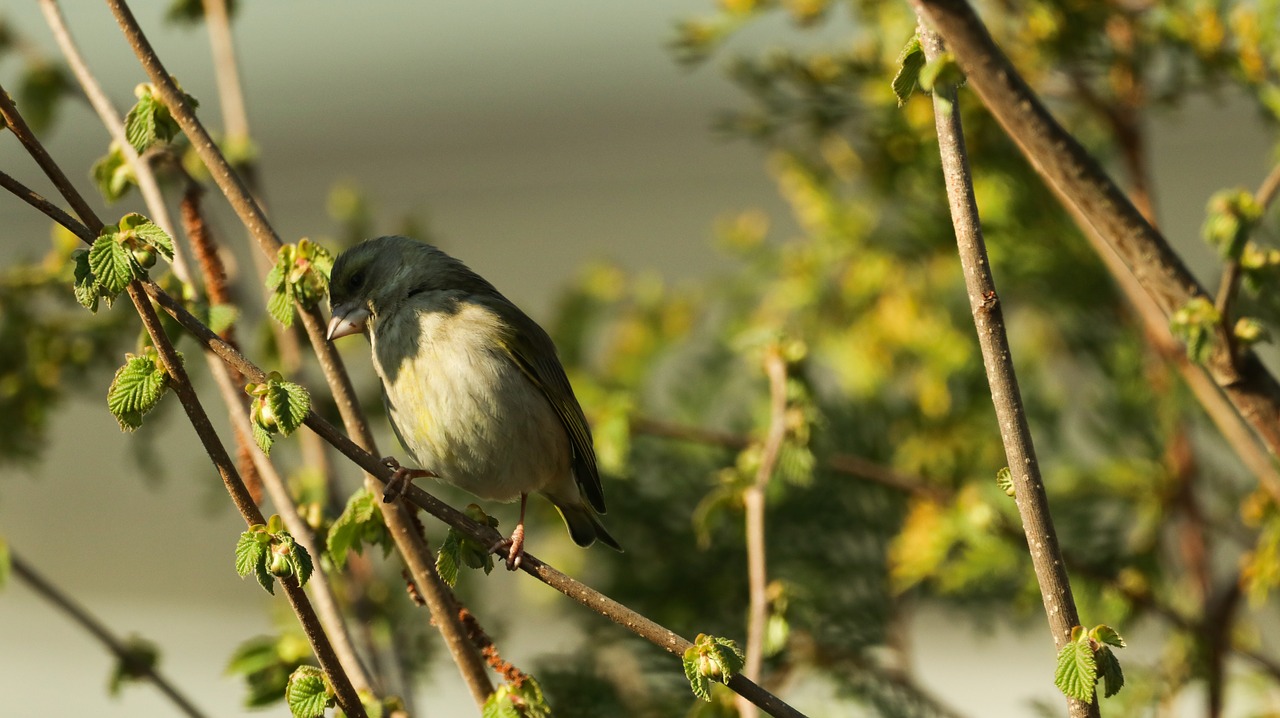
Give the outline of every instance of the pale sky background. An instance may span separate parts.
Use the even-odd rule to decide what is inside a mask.
[[[244,1],[236,41],[275,224],[286,240],[332,231],[324,205],[332,184],[349,180],[372,195],[384,231],[406,212],[421,216],[441,242],[538,317],[544,317],[559,288],[585,260],[610,258],[678,280],[723,268],[708,242],[717,215],[761,206],[785,225],[785,211],[769,180],[760,151],[744,142],[718,139],[710,129],[715,111],[739,106],[740,97],[714,63],[691,73],[678,67],[664,47],[676,19],[707,10],[710,2],[561,0],[522,2]],[[229,654],[242,639],[270,629],[264,591],[233,576],[234,537],[243,530],[177,410],[155,432],[171,475],[155,486],[141,482],[102,400],[103,386],[64,406],[43,464],[32,472],[0,469],[0,531],[15,548],[122,635],[141,634],[162,647],[164,671],[212,715],[241,715],[242,685],[221,673]],[[101,648],[16,581],[0,594],[0,699],[6,715],[168,716],[173,709],[146,685],[128,687],[117,700],[104,694],[111,660]],[[1175,243],[1204,266],[1210,256],[1197,239],[1206,197],[1223,186],[1255,186],[1267,170],[1270,146],[1247,109],[1217,100],[1194,104],[1176,118],[1154,127],[1151,146],[1165,227]],[[1056,699],[1052,683],[1053,655],[1042,621],[981,635],[940,614],[918,622],[914,658],[926,685],[972,716],[1027,716],[1029,697]],[[103,5],[67,2],[73,31],[119,108],[126,109],[143,75]],[[134,8],[172,73],[202,102],[202,117],[216,118],[216,102],[204,29],[176,30],[159,23],[164,2],[137,2]],[[86,110],[69,107],[50,138],[51,151],[73,177],[84,178],[108,140]],[[0,258],[42,254],[48,223],[14,199],[0,199]],[[526,577],[497,572],[486,580],[517,599],[520,613],[539,625],[548,613],[584,611]],[[448,664],[417,699],[424,715],[467,715],[469,703]],[[523,630],[502,641],[503,654],[521,666],[543,652],[573,649],[574,635]],[[0,12],[22,34],[53,50],[35,3],[10,2]],[[35,169],[0,134],[0,166],[39,187]],[[738,45],[751,50],[789,35],[777,25],[754,29]],[[819,686],[796,702],[815,718],[824,714]],[[219,207],[220,229],[238,238],[237,224]],[[16,63],[0,62],[0,82],[14,82]],[[364,347],[347,346],[354,364],[365,366]],[[136,207],[131,199],[106,214],[116,216]],[[284,706],[257,715],[287,716]],[[222,503],[221,511],[192,509]]]

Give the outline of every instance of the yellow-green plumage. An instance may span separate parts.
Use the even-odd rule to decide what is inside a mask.
[[[343,253],[334,264],[330,287],[335,327],[345,321],[364,324],[371,344],[375,369],[382,381],[385,404],[397,437],[421,467],[482,498],[508,502],[537,491],[557,506],[575,542],[585,547],[597,540],[620,549],[596,516],[605,510],[590,430],[549,337],[534,321],[459,261],[429,245],[403,237],[383,237],[365,242]]]

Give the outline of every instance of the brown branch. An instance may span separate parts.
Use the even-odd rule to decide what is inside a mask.
[[[282,243],[258,203],[222,154],[159,59],[124,0],[106,0],[127,39],[167,108],[209,170],[210,174],[264,254],[273,259]],[[380,505],[386,524],[398,548],[430,606],[435,624],[478,705],[482,705],[493,690],[482,658],[467,639],[464,629],[446,600],[452,594],[435,573],[434,560],[425,539],[415,528],[405,507],[394,503]],[[375,446],[349,377],[336,351],[325,338],[324,325],[316,310],[298,306],[298,311],[349,434],[372,452]],[[379,488],[371,475],[366,477],[366,485],[375,490]]]
[[[1008,463],[1016,491],[1016,500],[1055,646],[1060,649],[1071,639],[1072,629],[1081,624],[1059,546],[1012,359],[999,299],[990,268],[972,185],[956,94],[953,86],[934,87],[933,100],[943,173],[970,305]],[[928,30],[921,15],[919,33],[925,56],[932,61],[944,52],[938,35]],[[1099,716],[1097,704],[1068,698],[1069,714],[1074,717]]]
[[[763,445],[759,466],[753,482],[743,493],[748,571],[748,588],[749,598],[745,660],[742,676],[759,682],[763,663],[764,639],[768,609],[765,531],[765,490],[774,474],[786,432],[787,395],[786,391],[787,373],[786,363],[776,343],[765,350],[764,366],[769,382],[770,404],[770,423]],[[737,701],[739,715],[743,718],[754,718],[759,714],[755,706],[741,696]]]
[[[1166,318],[1193,299],[1211,299],[1161,234],[1154,229],[1088,153],[1056,121],[996,45],[968,2],[961,0],[911,0],[946,42],[976,93],[1043,178],[1074,205],[1118,255]],[[1255,432],[1259,433],[1272,455],[1280,454],[1280,385],[1251,351],[1241,351],[1234,362],[1225,336],[1219,336],[1205,368]]]
[[[223,481],[225,488],[248,525],[261,524],[266,522],[240,477],[200,403],[179,356],[166,335],[140,281],[135,279],[128,284],[127,291],[158,354],[170,384],[183,407],[194,430]],[[365,712],[348,678],[342,669],[305,594],[292,577],[280,580],[287,598],[299,620],[324,671],[335,691],[339,705],[350,716],[364,716]],[[27,125],[4,89],[0,86],[0,114],[8,128],[30,154],[70,205],[74,208],[91,236],[99,234],[104,224],[87,204]]]
[[[149,663],[136,661],[134,653],[126,643],[114,635],[106,626],[69,596],[42,576],[17,553],[10,549],[10,561],[14,574],[32,589],[61,610],[107,648],[119,662],[127,667],[131,675],[144,679],[150,682],[185,714],[194,718],[204,718],[204,714],[163,675],[156,666]]]

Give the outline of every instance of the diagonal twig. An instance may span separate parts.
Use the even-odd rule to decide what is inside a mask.
[[[943,173],[969,300],[1004,447],[1016,492],[1015,496],[1055,646],[1060,649],[1070,640],[1072,631],[1080,622],[1053,522],[1012,359],[1001,306],[990,269],[972,185],[954,85],[934,87],[933,100]],[[942,40],[925,26],[922,15],[918,34],[926,57],[932,61],[943,53]],[[1068,697],[1068,711],[1073,718],[1095,718],[1099,715],[1096,702],[1084,702]]]

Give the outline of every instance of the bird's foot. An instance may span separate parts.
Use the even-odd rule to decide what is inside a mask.
[[[524,556],[524,526],[522,522],[516,526],[510,538],[501,539],[490,548],[490,554],[502,549],[507,552],[506,565],[509,571],[515,571],[520,567]]]
[[[410,469],[401,466],[393,456],[388,456],[381,459],[380,463],[395,471],[384,487],[383,502],[388,503],[395,501],[415,478],[434,477],[434,472],[420,469]]]

